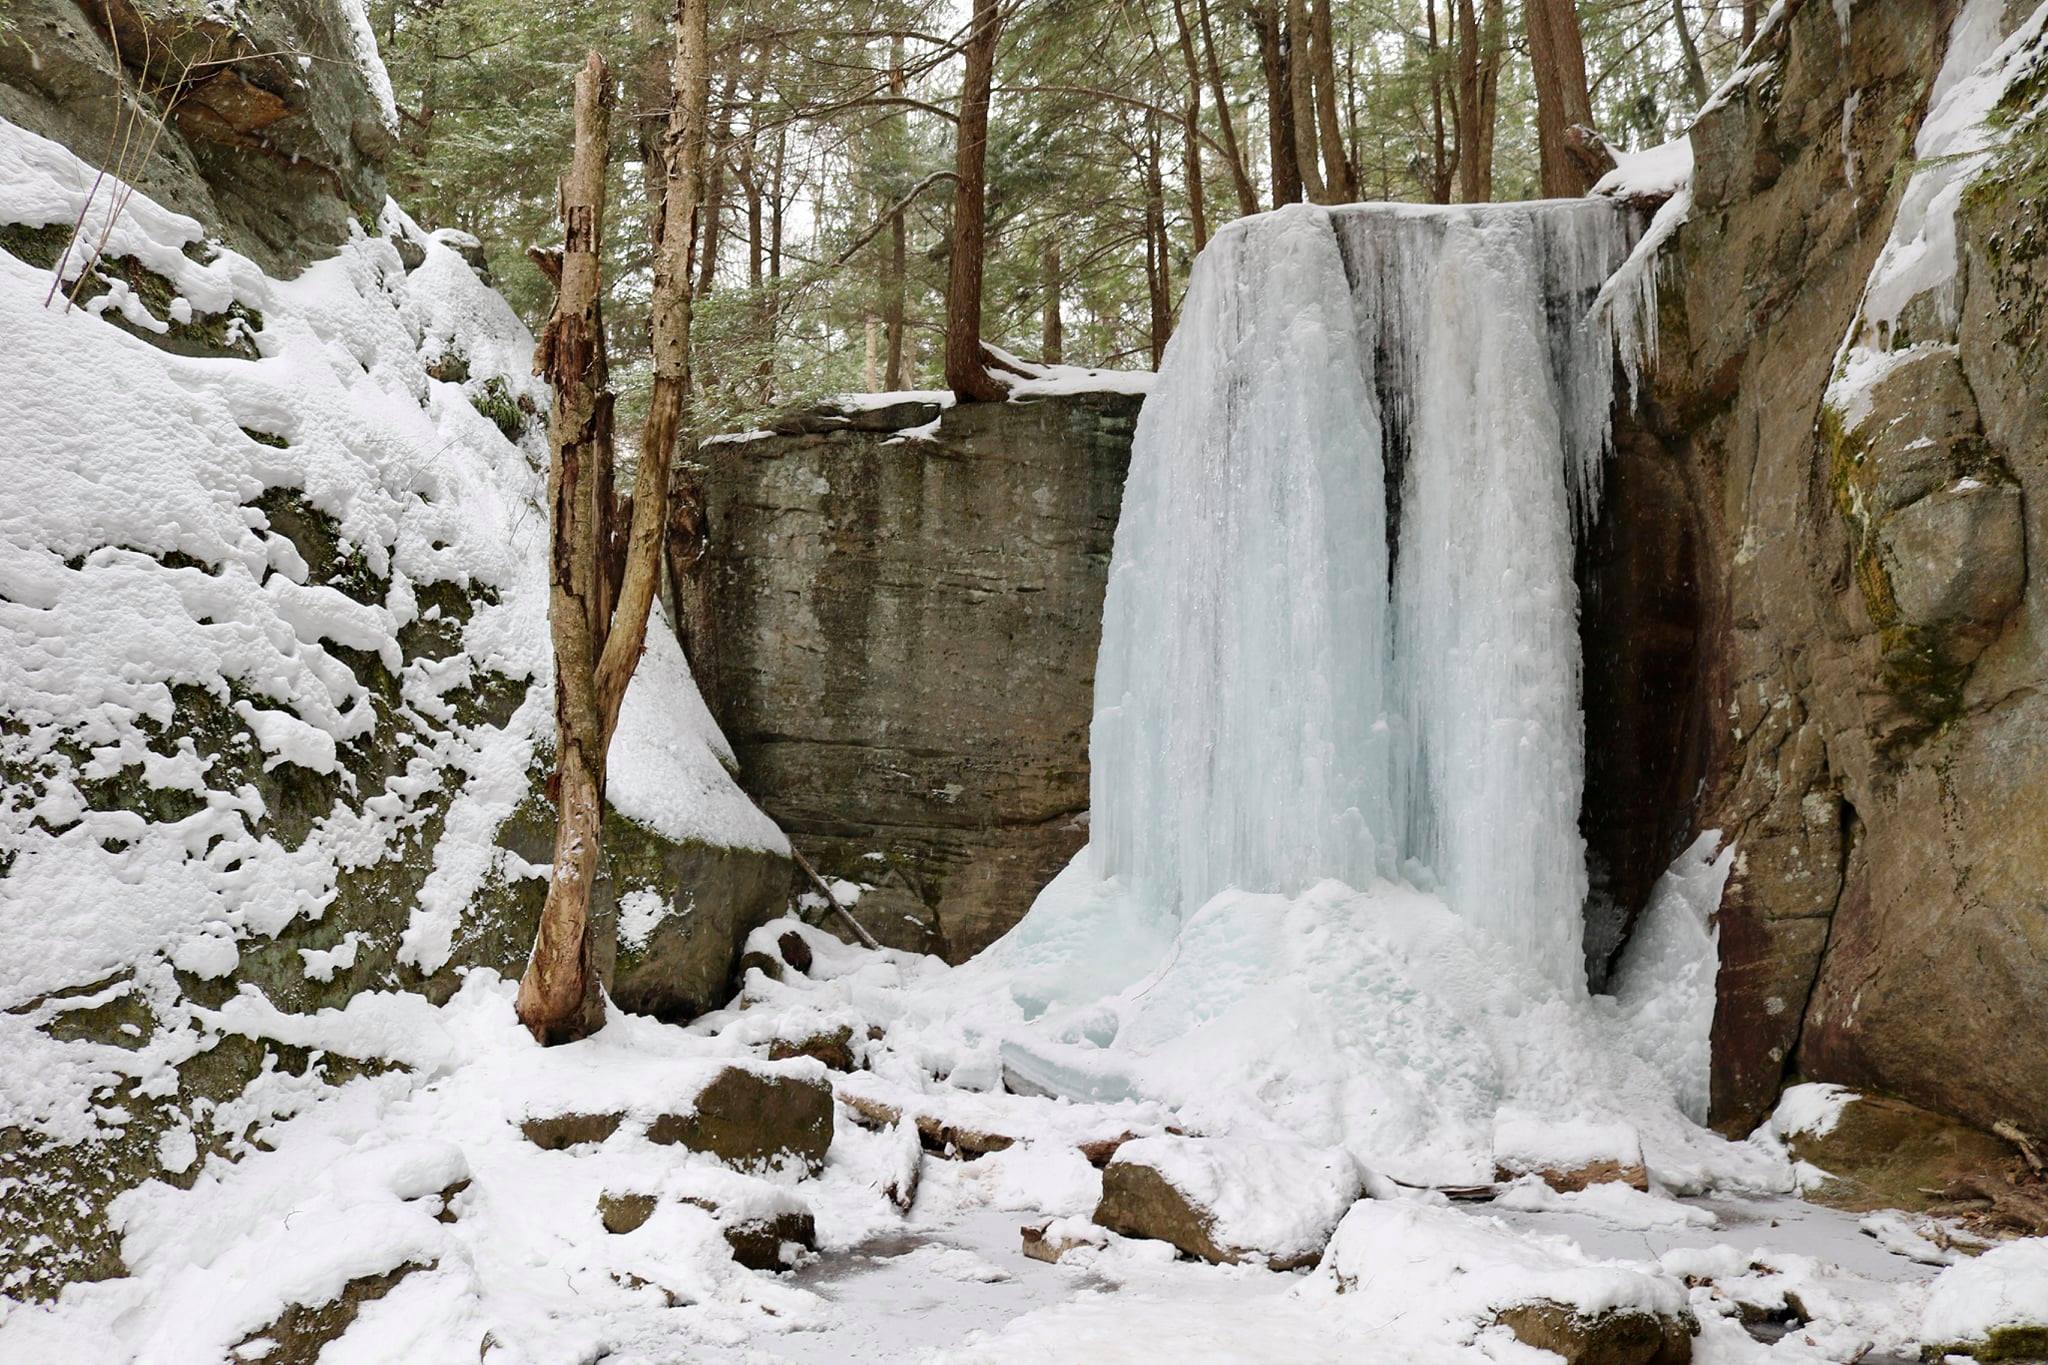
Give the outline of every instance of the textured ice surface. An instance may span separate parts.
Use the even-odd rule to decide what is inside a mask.
[[[1585,856],[1576,823],[1584,768],[1572,531],[1596,501],[1614,385],[1612,334],[1584,321],[1603,282],[1629,255],[1635,219],[1610,201],[1423,210],[1397,206],[1297,207],[1231,224],[1198,260],[1181,324],[1139,427],[1108,591],[1091,754],[1094,866],[1146,905],[1187,915],[1220,890],[1295,893],[1323,876],[1357,885],[1406,872],[1559,984],[1577,984]]]
[[[1381,865],[1381,842],[1391,832],[1391,741],[1383,710],[1388,669],[1387,544],[1378,419],[1329,210],[1297,206],[1231,224],[1197,260],[1182,319],[1138,428],[1108,586],[1091,745],[1092,844],[1104,874],[1123,877],[1147,903],[1187,914],[1225,887],[1291,892],[1324,875],[1362,885]]]

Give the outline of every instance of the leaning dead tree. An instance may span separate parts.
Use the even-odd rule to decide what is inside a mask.
[[[700,199],[707,105],[707,0],[678,0],[668,118],[659,144],[661,209],[653,218],[654,272],[651,306],[653,382],[631,501],[614,496],[612,406],[603,343],[600,260],[612,81],[602,57],[593,52],[575,80],[573,161],[560,189],[565,241],[560,255],[537,253],[537,262],[558,286],[555,306],[539,342],[535,365],[555,393],[549,427],[552,524],[550,620],[556,667],[557,764],[551,781],[559,813],[553,867],[532,954],[518,990],[517,1015],[539,1041],[549,1044],[583,1038],[603,1023],[603,990],[593,959],[590,897],[601,845],[607,753],[626,690],[645,643],[650,609],[658,590],[669,512],[670,468],[690,389],[690,256]],[[623,555],[614,552],[623,529]]]

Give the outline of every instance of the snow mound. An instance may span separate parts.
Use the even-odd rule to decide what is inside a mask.
[[[2018,1328],[2048,1329],[2048,1238],[2030,1238],[1994,1247],[1977,1257],[1948,1268],[1935,1280],[1920,1327],[1921,1340],[1933,1346],[1958,1346],[1982,1342],[1996,1332]]]
[[[1307,1291],[1358,1295],[1353,1311],[1408,1314],[1422,1321],[1464,1325],[1468,1333],[1502,1309],[1538,1301],[1562,1304],[1588,1317],[1607,1311],[1632,1310],[1673,1317],[1687,1308],[1686,1287],[1675,1277],[1590,1256],[1568,1239],[1518,1233],[1499,1220],[1416,1202],[1369,1200],[1357,1204],[1339,1226]]]

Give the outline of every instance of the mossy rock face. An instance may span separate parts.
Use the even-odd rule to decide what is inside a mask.
[[[1951,1356],[1965,1356],[1984,1362],[2004,1361],[2048,1362],[2048,1325],[2018,1325],[1995,1329],[1980,1341],[1923,1345],[1922,1360],[1936,1362]]]
[[[1958,1121],[1887,1096],[1862,1093],[1846,1103],[1832,1129],[1824,1134],[1796,1133],[1787,1140],[1793,1156],[1826,1172],[1829,1178],[1805,1197],[1853,1213],[1895,1208],[1919,1213],[1941,1200],[1940,1191],[1958,1177],[2002,1172],[2017,1153],[2008,1142]]]
[[[137,337],[174,354],[197,357],[256,359],[259,354],[254,339],[264,324],[260,313],[236,301],[220,312],[191,311],[189,321],[175,321],[169,309],[179,293],[168,279],[130,256],[97,259],[80,277],[66,282],[62,292],[80,307],[103,295],[117,282],[126,286],[155,319],[167,325],[163,332],[130,322],[117,308],[108,307],[98,316]],[[37,269],[53,270],[69,254],[74,263],[92,244],[74,242],[71,224],[55,224],[39,227],[0,224],[0,248]]]

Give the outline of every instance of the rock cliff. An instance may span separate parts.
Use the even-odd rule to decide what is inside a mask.
[[[20,0],[7,7],[8,30],[0,31],[0,117],[71,147],[91,163],[121,161],[107,167],[168,208],[204,222],[216,238],[277,274],[295,270],[346,242],[352,220],[372,227],[385,201],[384,159],[396,142],[397,113],[361,0],[271,0],[267,4],[194,6],[174,0]]]
[[[1789,0],[1691,134],[1697,161],[1690,216],[1663,258],[1659,351],[1642,428],[1627,430],[1608,539],[1637,546],[1614,554],[1592,592],[1656,601],[1666,632],[1649,659],[1589,656],[1589,697],[1600,692],[1622,718],[1588,716],[1593,732],[1658,735],[1654,766],[1693,828],[1722,828],[1740,850],[1721,913],[1722,972],[1714,1041],[1714,1112],[1734,1128],[1754,1122],[1792,1074],[1880,1089],[1985,1126],[2002,1118],[2048,1130],[2048,1049],[2010,1045],[2048,1012],[2048,578],[2047,362],[2033,342],[2048,286],[2041,259],[2043,19],[2031,3],[1832,5]],[[1953,268],[1941,265],[1953,205]]]
[[[712,578],[719,637],[714,709],[738,756],[744,786],[826,873],[866,885],[860,912],[883,940],[963,959],[1002,934],[1086,839],[1088,723],[1107,566],[1140,398],[1096,391],[950,409],[914,402],[879,412],[806,414],[777,432],[707,444],[700,459],[712,529]]]

